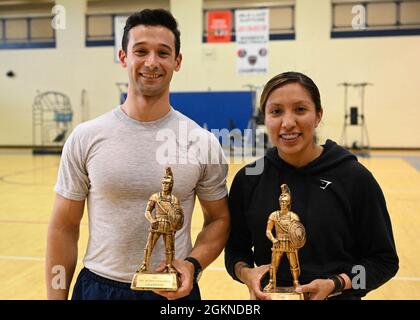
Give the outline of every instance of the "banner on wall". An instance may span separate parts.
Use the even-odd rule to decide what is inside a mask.
[[[229,10],[220,10],[216,11],[207,11],[207,42],[230,42],[232,34],[231,32],[232,26],[232,12]]]
[[[264,74],[268,72],[268,53],[269,31],[269,13],[268,9],[251,9],[247,10],[235,10],[235,24],[237,48],[237,73],[241,75],[258,74]]]
[[[114,19],[114,61],[115,63],[119,63],[119,58],[118,53],[121,48],[121,44],[125,25],[128,16],[115,16]]]

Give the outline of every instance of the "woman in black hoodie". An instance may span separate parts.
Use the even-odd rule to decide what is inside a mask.
[[[236,280],[244,283],[248,286],[252,299],[269,299],[269,295],[261,290],[268,282],[267,272],[270,267],[272,242],[265,236],[268,216],[279,208],[280,185],[287,184],[292,192],[292,211],[297,213],[306,230],[307,242],[299,251],[301,273],[299,278],[301,285],[295,291],[308,293],[311,299],[324,299],[332,296],[345,299],[359,299],[386,282],[396,274],[399,262],[395,246],[390,219],[382,191],[372,174],[358,162],[354,155],[330,140],[323,145],[317,145],[315,130],[321,120],[323,112],[318,88],[310,78],[303,74],[295,72],[286,72],[272,78],[265,86],[261,96],[260,105],[270,139],[274,147],[268,150],[264,157],[241,169],[235,177],[230,190],[229,201],[231,216],[231,234],[225,249],[225,265],[230,275]],[[282,258],[277,277],[279,286],[289,286],[293,283],[287,259]],[[254,169],[263,167],[263,171],[256,174]]]

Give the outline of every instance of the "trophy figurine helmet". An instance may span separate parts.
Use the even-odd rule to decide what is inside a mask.
[[[161,181],[162,185],[168,185],[169,189],[171,190],[173,186],[174,181],[172,171],[170,167],[167,167],[166,170],[165,175],[162,179]]]
[[[291,206],[291,197],[290,190],[286,184],[282,184],[281,187],[282,192],[279,198],[280,206],[282,209],[282,204],[284,204],[287,206],[287,210],[290,210]]]

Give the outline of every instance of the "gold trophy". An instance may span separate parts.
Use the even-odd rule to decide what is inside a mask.
[[[300,267],[298,255],[298,249],[304,246],[306,239],[305,227],[300,222],[298,215],[291,211],[291,194],[287,184],[282,184],[281,187],[282,192],[279,199],[280,206],[280,210],[275,211],[270,214],[267,224],[266,235],[273,242],[269,284],[264,287],[263,291],[270,294],[272,300],[303,300],[306,298],[304,294],[295,292],[295,289],[300,285],[298,280],[300,273]],[[290,265],[290,269],[293,277],[293,287],[278,287],[276,278],[277,270],[280,264],[281,258],[285,252]],[[272,232],[275,227],[275,237]]]
[[[131,287],[132,290],[147,290],[151,291],[155,290],[172,291],[177,291],[179,284],[179,280],[177,272],[172,264],[175,255],[174,244],[175,232],[181,228],[184,220],[184,216],[182,208],[176,196],[172,195],[172,190],[174,182],[172,171],[170,167],[167,167],[165,175],[161,181],[162,185],[162,191],[153,194],[148,201],[145,216],[151,224],[149,231],[147,244],[144,250],[144,259],[143,263],[133,276]],[[150,271],[151,254],[156,243],[162,234],[166,252],[166,266],[164,271],[159,273]],[[155,216],[151,214],[155,208]]]

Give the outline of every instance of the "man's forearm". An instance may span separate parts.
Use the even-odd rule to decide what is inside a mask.
[[[78,250],[77,243],[79,235],[79,230],[60,228],[56,228],[51,225],[48,231],[47,248],[45,271],[46,278],[47,298],[56,300],[67,299],[71,282],[77,262]]]
[[[201,264],[203,269],[205,268],[217,258],[222,251],[227,241],[229,233],[229,217],[221,217],[206,224],[198,235],[193,249],[190,256],[193,256],[199,260]]]

